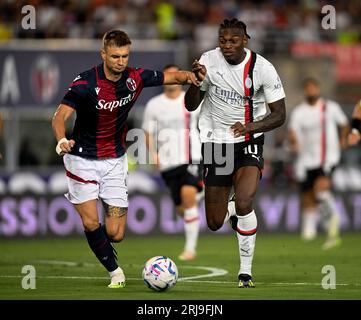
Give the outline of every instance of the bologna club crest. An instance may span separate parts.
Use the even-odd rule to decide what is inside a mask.
[[[126,81],[126,85],[129,90],[131,91],[135,91],[137,87],[136,82],[134,79],[130,78],[129,77]]]

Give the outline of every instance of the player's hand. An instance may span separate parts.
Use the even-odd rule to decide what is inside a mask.
[[[237,138],[250,132],[249,131],[248,129],[247,131],[247,127],[239,122],[238,120],[237,122],[230,127],[230,128],[233,133],[235,138]]]
[[[195,74],[197,78],[199,81],[203,81],[205,78],[207,71],[205,66],[201,64],[200,64],[198,60],[195,60],[192,65],[192,70]]]
[[[197,78],[195,74],[196,73],[190,72],[188,72],[187,75],[188,79],[187,77],[187,84],[192,84],[196,86],[200,86],[200,82]]]
[[[355,132],[351,132],[348,136],[348,144],[349,146],[353,146],[359,143],[361,139],[361,135],[359,133]]]
[[[75,144],[75,141],[71,139],[72,140],[67,140],[66,138],[62,138],[58,143],[56,147],[56,152],[61,156],[65,154],[70,152]]]

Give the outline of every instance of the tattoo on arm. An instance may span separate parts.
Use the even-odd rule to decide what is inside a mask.
[[[266,132],[281,126],[285,121],[286,117],[285,99],[282,99],[275,102],[269,104],[269,106],[271,113],[263,119],[259,121],[254,122],[247,124],[247,132],[251,133]]]
[[[127,214],[127,207],[115,207],[117,206],[108,205],[107,203],[103,202],[103,207],[104,205],[106,215],[109,217],[121,217],[126,214]]]

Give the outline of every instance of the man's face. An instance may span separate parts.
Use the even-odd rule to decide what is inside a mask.
[[[247,38],[244,34],[243,29],[239,28],[225,28],[220,31],[219,36],[219,46],[226,61],[231,64],[237,64],[241,62],[244,54],[244,47],[247,43]]]
[[[312,82],[309,82],[305,84],[304,89],[304,94],[306,99],[309,103],[313,104],[317,101],[320,96],[320,87],[316,84]]]
[[[126,68],[128,64],[129,59],[130,45],[126,45],[126,46],[119,47],[115,46],[108,46],[101,50],[101,56],[104,62],[107,69],[114,74],[118,75],[119,74],[123,72]]]

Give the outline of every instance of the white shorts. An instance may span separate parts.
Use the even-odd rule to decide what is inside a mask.
[[[91,200],[100,198],[105,202],[110,205],[124,208],[128,207],[128,192],[127,188],[128,166],[127,155],[125,154],[119,158],[113,158],[96,160],[88,159],[68,154],[65,154],[63,158],[68,184],[68,193],[64,195],[72,204],[79,204]]]

